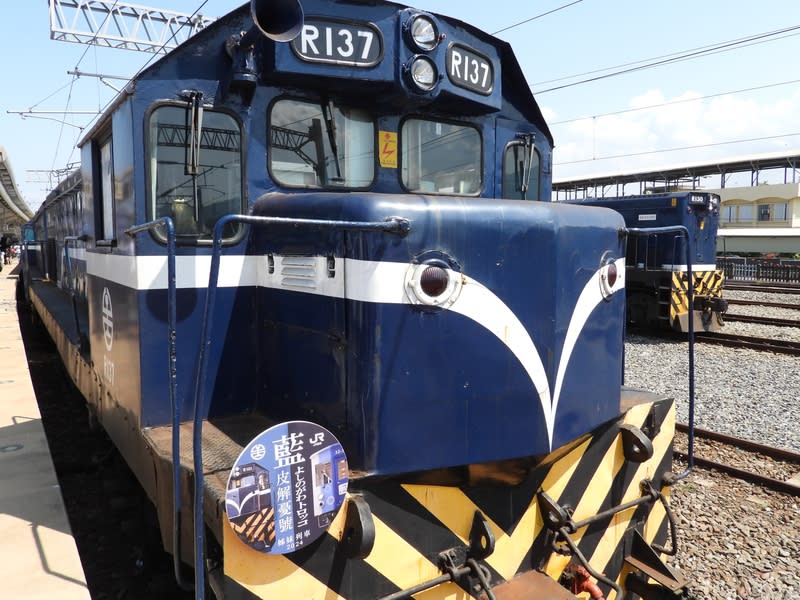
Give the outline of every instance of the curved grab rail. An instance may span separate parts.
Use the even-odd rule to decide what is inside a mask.
[[[78,345],[81,352],[86,351],[87,347],[85,337],[81,334],[76,295],[73,283],[73,277],[69,249],[70,242],[86,242],[88,238],[86,234],[79,236],[64,236],[64,252],[66,272],[71,300],[73,317],[75,324]]]
[[[192,586],[184,582],[181,572],[180,541],[180,522],[182,498],[181,493],[180,470],[180,430],[181,416],[180,405],[177,398],[176,335],[176,239],[174,223],[170,216],[127,228],[124,232],[132,237],[139,233],[152,230],[163,225],[167,234],[168,321],[169,400],[171,409],[172,445],[173,501],[173,525],[172,529],[173,547],[173,568],[176,581],[183,590],[190,590]]]
[[[671,226],[648,228],[628,228],[626,233],[636,235],[648,235],[662,233],[677,233],[686,238],[686,245],[685,250],[688,282],[687,291],[689,311],[688,326],[688,345],[689,355],[688,359],[689,379],[689,390],[688,457],[687,468],[681,473],[672,478],[672,482],[677,482],[689,475],[694,465],[695,411],[694,347],[695,341],[694,323],[693,280],[692,252],[693,253],[692,241],[687,226],[677,225]]]
[[[326,230],[339,230],[394,233],[400,235],[406,235],[410,229],[409,220],[399,217],[388,217],[385,221],[369,222],[305,219],[231,214],[220,218],[215,225],[213,237],[211,263],[202,319],[200,343],[194,390],[193,449],[194,488],[194,537],[195,599],[204,600],[205,594],[204,550],[204,517],[203,494],[204,480],[202,450],[202,425],[208,411],[203,393],[207,364],[207,349],[211,343],[210,320],[214,310],[219,272],[223,229],[228,223],[237,222],[259,226],[278,225]]]

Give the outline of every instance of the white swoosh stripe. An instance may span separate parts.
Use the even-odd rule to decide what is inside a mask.
[[[591,279],[584,286],[570,320],[559,363],[554,391],[552,411],[555,416],[558,406],[564,375],[579,335],[594,308],[604,300],[601,290],[601,269],[595,272]],[[625,261],[623,257],[614,261],[617,268],[617,279],[611,291],[615,293],[623,289],[625,285]]]
[[[459,297],[447,310],[459,313],[481,325],[502,341],[523,366],[537,392],[544,416],[551,450],[557,409],[565,373],[576,343],[585,324],[594,308],[603,301],[600,278],[602,269],[598,269],[584,286],[571,317],[560,358],[552,402],[546,372],[535,344],[529,333],[510,308],[490,290],[478,281],[462,274],[463,284]],[[399,304],[411,303],[405,292],[405,277],[410,265],[406,263],[356,260],[335,258],[335,277],[327,277],[327,256],[312,257],[316,266],[314,288],[290,288],[283,283],[280,266],[283,256],[274,256],[276,268],[269,274],[266,256],[225,255],[221,257],[218,287],[254,286],[300,292],[372,303]],[[167,288],[167,262],[165,256],[139,256],[87,253],[87,273],[139,290]],[[176,283],[178,288],[205,288],[208,284],[211,256],[176,256]],[[615,293],[623,289],[625,284],[625,269],[624,258],[616,259],[618,277],[611,291]]]

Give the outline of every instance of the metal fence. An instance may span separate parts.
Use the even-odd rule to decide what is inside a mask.
[[[726,279],[737,281],[756,281],[773,282],[800,283],[800,260],[788,259],[740,258],[717,258],[718,267],[723,270]]]

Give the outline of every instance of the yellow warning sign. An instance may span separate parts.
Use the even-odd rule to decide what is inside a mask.
[[[397,133],[388,131],[379,131],[379,158],[381,167],[388,168],[397,168]]]

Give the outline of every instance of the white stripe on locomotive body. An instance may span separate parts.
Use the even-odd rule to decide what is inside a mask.
[[[574,347],[581,332],[590,315],[597,305],[604,301],[604,296],[602,290],[603,282],[602,277],[604,268],[600,268],[587,282],[579,297],[571,317],[559,363],[554,391],[554,397],[552,409],[553,419],[556,413],[565,372]],[[614,284],[609,291],[609,295],[623,290],[625,286],[625,258],[619,258],[614,263],[617,275]]]
[[[334,258],[332,277],[328,256],[307,257],[270,255],[221,255],[218,287],[258,287],[291,291],[371,303],[410,304],[405,288],[405,277],[411,264],[405,263]],[[476,322],[497,337],[521,363],[536,390],[544,415],[551,451],[557,409],[565,372],[578,338],[591,313],[604,299],[601,289],[603,268],[599,268],[587,281],[573,310],[559,361],[555,388],[552,398],[543,363],[529,332],[505,303],[480,282],[463,274],[463,287],[456,301],[444,310],[456,312]],[[87,273],[137,290],[167,289],[167,261],[165,256],[136,256],[87,253]],[[176,284],[178,288],[207,288],[209,281],[211,256],[176,256]],[[625,258],[615,260],[618,276],[609,293],[617,293],[625,288]]]

